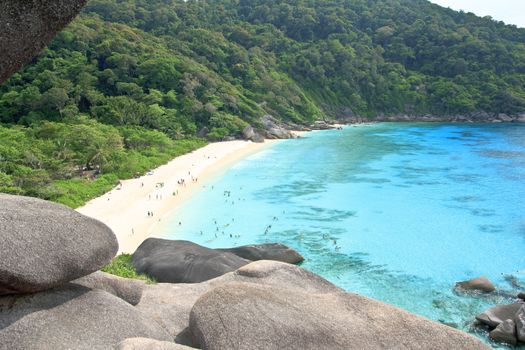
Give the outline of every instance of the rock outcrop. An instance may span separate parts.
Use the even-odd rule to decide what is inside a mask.
[[[43,49],[59,31],[67,25],[79,12],[87,0],[34,0],[30,1],[12,0],[1,0],[0,6],[0,83],[2,83],[29,61]]]
[[[0,348],[14,350],[31,349],[50,350],[73,349],[112,349],[114,345],[128,338],[143,337],[166,341],[171,341],[172,337],[157,324],[149,319],[133,306],[114,296],[101,290],[93,290],[76,285],[70,285],[64,287],[34,294],[21,296],[17,295],[0,297]]]
[[[67,207],[38,199],[0,194],[0,251],[2,255],[0,261],[0,295],[43,291],[95,272],[107,264],[114,257],[118,250],[118,245],[115,235],[107,226],[96,220],[86,217]]]
[[[114,350],[192,350],[193,348],[178,344],[172,342],[160,341],[154,339],[142,338],[131,338],[125,340],[117,345]]]
[[[92,289],[96,289],[103,290],[122,299],[132,305],[137,305],[140,301],[146,283],[138,280],[122,278],[104,272],[98,271],[94,273],[71,282],[73,284],[80,285]]]
[[[136,307],[146,315],[160,324],[171,334],[179,335],[188,327],[190,311],[196,301],[203,295],[216,287],[231,283],[246,282],[257,284],[274,286],[283,289],[299,290],[309,293],[319,293],[342,292],[342,290],[318,275],[297,266],[273,261],[257,261],[244,266],[235,271],[205,282],[192,284],[166,284],[146,285],[141,301]]]
[[[513,319],[508,319],[501,323],[493,330],[488,334],[493,340],[510,344],[515,345],[517,344],[516,325]]]
[[[266,260],[271,260],[295,264],[303,261],[304,259],[298,252],[282,244],[276,243],[272,243],[268,244],[251,245],[229,248],[215,249],[220,251],[232,253],[243,258],[251,261]]]
[[[517,332],[517,337],[519,341],[525,343],[525,306],[524,304],[516,314],[515,316],[515,320]]]
[[[265,136],[270,139],[290,139],[295,137],[286,127],[286,126],[278,122],[273,116],[269,115],[262,116],[262,122],[264,129],[266,135]]]
[[[264,142],[264,137],[257,133],[252,126],[247,126],[243,129],[242,133],[245,140],[249,140],[257,143],[261,143]]]
[[[496,289],[489,279],[484,276],[483,276],[470,280],[456,283],[456,290],[469,292],[470,291],[485,293],[489,293],[495,291]]]
[[[235,270],[242,266],[246,265],[249,261],[231,253],[223,252],[203,247],[194,243],[187,241],[168,240],[153,238],[149,238],[141,244],[133,255],[132,261],[138,273],[147,275],[159,282],[180,283],[195,283],[205,281]]]
[[[218,287],[207,293],[197,300],[190,313],[190,330],[196,345],[205,350],[218,349],[347,349],[470,349],[490,349],[477,339],[447,326],[441,325],[377,301],[349,293],[309,293],[302,291],[248,283],[236,283]]]
[[[476,316],[476,320],[492,328],[494,328],[506,320],[510,319],[514,319],[523,304],[517,303],[502,305],[498,305],[485,311],[482,313]]]

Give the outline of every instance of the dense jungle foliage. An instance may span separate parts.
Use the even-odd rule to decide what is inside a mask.
[[[202,1],[162,0],[91,0],[82,14],[66,29],[30,64],[0,87],[0,191],[36,196],[76,206],[112,187],[117,179],[133,176],[205,143],[195,137],[204,126],[208,129],[208,140],[221,140],[228,136],[239,136],[247,124],[258,126],[263,115],[268,114],[286,122],[307,123],[342,113],[369,117],[381,114],[465,114],[480,111],[513,114],[525,113],[525,30],[486,18],[442,8],[425,0],[227,0]]]

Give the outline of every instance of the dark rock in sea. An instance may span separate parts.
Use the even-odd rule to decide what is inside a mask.
[[[501,323],[493,330],[489,334],[490,338],[496,341],[510,344],[515,345],[517,344],[516,325],[512,319],[508,319]]]
[[[515,317],[516,326],[517,330],[517,337],[519,341],[525,343],[525,303],[516,314]]]
[[[118,277],[101,271],[97,271],[89,275],[73,281],[71,283],[83,286],[92,289],[98,289],[103,290],[120,298],[132,305],[136,305],[140,302],[145,284],[145,282],[137,280]]]
[[[463,291],[473,291],[485,293],[489,293],[495,291],[495,288],[489,279],[483,276],[468,281],[460,282],[456,283],[456,290]]]
[[[55,0],[37,1],[1,0],[0,6],[0,83],[3,82],[28,62],[44,48],[48,42],[78,14],[86,0]]]
[[[235,283],[218,287],[210,291],[197,300],[190,313],[190,330],[196,345],[204,350],[213,349],[333,349],[446,349],[477,350],[490,348],[479,340],[465,333],[409,313],[380,302],[354,294],[341,292],[331,293],[315,293],[248,283]]]
[[[114,345],[128,338],[144,337],[167,341],[173,340],[171,336],[160,327],[157,323],[146,317],[137,309],[119,298],[100,290],[92,290],[76,285],[69,285],[59,289],[51,290],[30,295],[18,296],[6,296],[0,298],[0,348],[14,350],[21,349],[57,350],[66,349],[112,349]]]
[[[271,244],[250,245],[231,248],[215,249],[220,251],[229,252],[248,260],[252,261],[265,260],[270,260],[279,261],[292,264],[295,264],[303,261],[304,259],[298,252],[282,244],[276,243],[269,243]]]
[[[133,255],[132,261],[138,273],[144,274],[154,279],[159,282],[178,283],[193,283],[205,281],[235,270],[243,266],[250,262],[231,253],[222,252],[204,247],[188,241],[158,239],[156,238],[149,238],[142,243]]]
[[[143,338],[131,338],[125,340],[117,345],[114,350],[191,350],[195,348],[193,348],[171,342],[161,341],[153,339]]]
[[[0,263],[0,295],[36,292],[52,288],[95,272],[107,264],[114,257],[118,250],[118,245],[116,237],[108,227],[99,221],[86,217],[67,207],[38,199],[0,194],[0,250],[1,254]]]
[[[192,284],[158,284],[146,286],[141,300],[137,307],[142,312],[159,323],[171,334],[177,335],[182,334],[189,324],[189,316],[191,309],[198,298],[216,287],[237,282],[244,282],[272,286],[285,290],[298,290],[308,293],[325,293],[342,292],[342,290],[321,277],[297,266],[273,261],[257,261],[244,266],[235,271],[205,282]]]
[[[521,299],[525,301],[525,292],[522,292],[520,293],[516,296],[520,299]]]
[[[494,328],[506,320],[515,318],[515,316],[522,306],[524,304],[516,303],[511,304],[498,305],[485,311],[482,313],[476,316],[476,320],[492,328]]]

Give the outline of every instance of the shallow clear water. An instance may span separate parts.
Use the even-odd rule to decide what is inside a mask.
[[[435,320],[456,324],[458,328],[468,330],[475,315],[494,304],[511,301],[507,296],[478,297],[460,296],[452,291],[455,282],[486,274],[502,290],[514,294],[519,288],[508,281],[512,275],[515,283],[525,284],[525,125],[382,124],[311,133],[302,139],[285,141],[244,160],[208,184],[179,209],[156,231],[156,236],[190,240],[209,247],[221,247],[268,242],[280,242],[295,248],[307,258],[303,266],[323,276],[343,288],[384,301]]]

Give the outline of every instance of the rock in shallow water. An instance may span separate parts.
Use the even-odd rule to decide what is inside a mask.
[[[89,275],[73,281],[71,283],[83,286],[92,289],[98,289],[103,290],[124,300],[132,305],[137,305],[140,301],[145,286],[145,282],[137,280],[118,277],[101,271],[97,271]]]
[[[476,315],[476,319],[480,322],[492,328],[496,327],[503,322],[508,319],[514,319],[518,311],[519,311],[523,304],[515,303],[514,304],[498,305],[485,311],[477,316]]]
[[[271,260],[294,264],[304,261],[304,259],[298,252],[282,244],[276,243],[268,243],[270,244],[251,245],[229,248],[215,249],[220,251],[232,253],[243,258],[251,261],[266,260]]]
[[[193,283],[205,281],[235,270],[249,263],[250,261],[237,256],[231,253],[217,251],[213,249],[206,248],[188,241],[158,239],[156,238],[149,238],[142,243],[133,255],[132,261],[138,273],[145,274],[159,282],[180,283]]]
[[[18,296],[6,296],[0,298],[0,348],[12,350],[25,350],[29,349],[50,350],[73,349],[111,349],[118,343],[128,338],[139,337],[144,337],[167,341],[173,338],[157,324],[143,315],[140,311],[124,301],[112,295],[101,290],[91,290],[87,288],[71,284],[60,289],[55,289],[30,295]]]
[[[59,286],[65,283],[92,273],[109,263],[118,251],[118,245],[116,237],[108,227],[99,221],[86,217],[67,207],[38,199],[0,194],[0,266],[0,295],[37,292]]]
[[[460,282],[456,283],[456,288],[462,291],[476,291],[484,293],[489,293],[495,291],[495,288],[491,281],[486,277],[482,276],[468,281]]]
[[[467,334],[414,315],[380,302],[350,293],[308,293],[299,290],[285,289],[248,283],[238,283],[220,286],[203,295],[193,306],[190,316],[190,330],[196,345],[206,350],[211,349],[343,349],[446,349],[477,350],[490,348],[477,339]]]
[[[51,0],[41,1],[1,0],[0,6],[0,84],[22,67],[22,65],[28,62],[72,19],[76,16],[87,0]]]
[[[516,327],[515,323],[512,319],[508,319],[501,323],[493,330],[489,334],[492,339],[496,341],[510,344],[515,345],[517,344]]]

